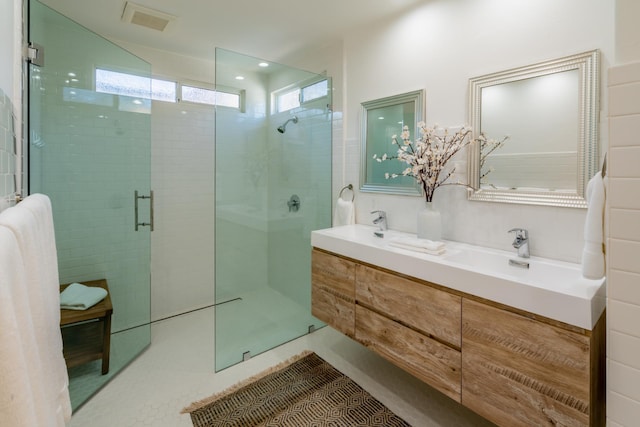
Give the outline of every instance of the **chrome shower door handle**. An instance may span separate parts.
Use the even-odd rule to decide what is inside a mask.
[[[139,195],[137,189],[134,192],[134,213],[135,231],[139,231],[138,230],[140,226],[150,226],[150,231],[154,231],[154,194],[151,190],[149,196]],[[143,222],[139,222],[139,199],[148,199],[150,202],[150,218],[149,223]]]

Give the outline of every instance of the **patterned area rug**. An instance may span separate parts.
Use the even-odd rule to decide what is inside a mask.
[[[338,371],[314,353],[305,353],[256,377],[250,379],[228,390],[201,401],[193,403],[190,407],[184,409],[182,413],[189,413],[195,427],[228,426],[252,426],[303,427],[342,426],[346,427],[361,426],[410,426],[348,377]]]

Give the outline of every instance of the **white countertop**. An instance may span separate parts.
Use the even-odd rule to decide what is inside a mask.
[[[447,241],[445,254],[438,256],[397,248],[388,244],[394,239],[416,237],[412,234],[389,230],[384,232],[384,239],[374,236],[375,227],[358,224],[313,231],[311,237],[312,246],[370,264],[503,304],[585,329],[591,330],[605,309],[606,303],[605,279],[591,280],[582,277],[581,265],[537,257],[525,259],[531,264],[529,270],[508,265],[508,260],[517,257],[514,253],[455,242]]]

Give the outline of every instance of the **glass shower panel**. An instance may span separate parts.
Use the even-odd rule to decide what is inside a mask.
[[[323,76],[271,62],[268,67],[258,66],[266,61],[222,49],[216,49],[216,88],[242,94],[241,108],[216,107],[216,143],[215,296],[215,368],[219,370],[240,362],[248,355],[253,356],[308,333],[310,328],[322,326],[321,322],[311,316],[311,255],[310,234],[312,230],[329,227],[331,223],[331,129],[330,90],[323,96],[310,96],[311,101],[300,103],[300,98],[289,100],[287,108],[277,108],[279,93],[288,98],[290,94],[328,79]]]
[[[150,240],[149,227],[141,227],[135,232],[134,191],[148,196],[150,191],[150,65],[37,1],[31,0],[30,5],[29,28],[30,42],[41,45],[45,52],[44,66],[29,65],[29,159],[30,193],[45,193],[52,201],[61,283],[80,282],[99,279],[107,279],[113,307],[109,374],[101,375],[101,360],[89,362],[69,369],[72,404],[75,409],[150,344]],[[149,82],[131,96],[96,91],[96,69],[112,70],[140,77]],[[150,208],[149,199],[139,199],[138,222],[149,222]]]

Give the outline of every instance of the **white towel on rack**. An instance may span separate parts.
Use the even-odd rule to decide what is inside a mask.
[[[48,197],[43,195],[28,196],[24,201],[0,214],[0,225],[10,229],[15,236],[25,267],[25,283],[31,309],[31,317],[34,327],[35,340],[39,350],[39,361],[42,371],[40,386],[44,390],[46,402],[35,409],[39,412],[44,412],[48,414],[49,425],[63,426],[71,417],[71,408],[68,389],[68,376],[62,350],[62,339],[60,330],[59,289],[59,282],[51,205]]]
[[[15,235],[8,228],[0,226],[0,383],[0,418],[4,425],[23,427],[46,425],[48,421],[48,414],[40,409],[47,406],[44,391],[39,381],[42,376],[39,351],[35,338],[35,333],[27,291],[25,267]]]
[[[605,256],[603,247],[604,239],[604,209],[606,200],[604,183],[600,172],[597,172],[589,182],[587,186],[586,195],[588,209],[585,222],[584,233],[584,247],[582,257],[582,273],[585,278],[592,279],[601,279],[605,274]]]
[[[339,197],[336,204],[333,221],[333,227],[355,224],[355,207],[353,201],[345,200]]]

